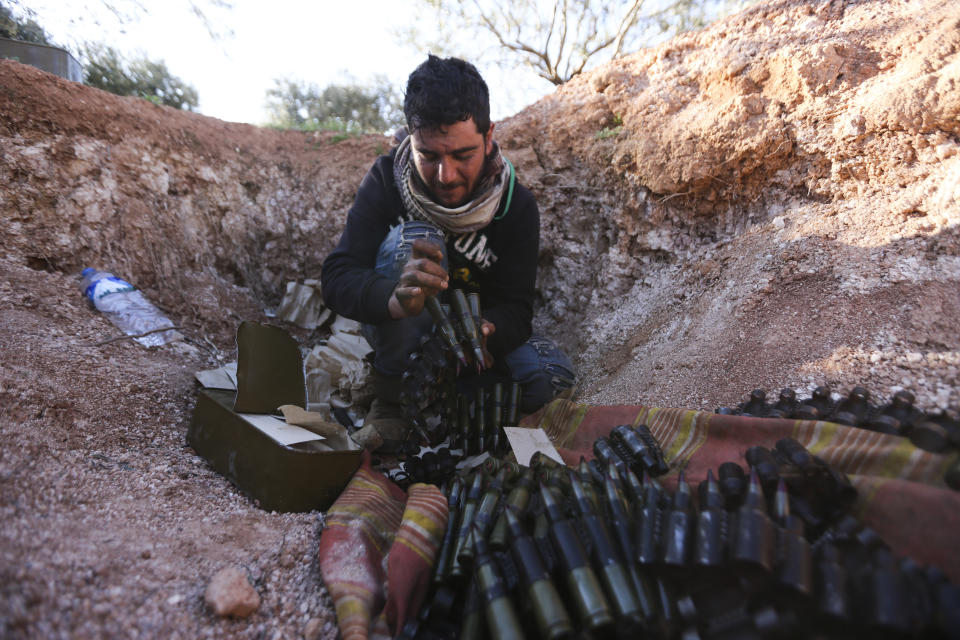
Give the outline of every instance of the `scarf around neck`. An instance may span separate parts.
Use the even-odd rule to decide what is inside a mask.
[[[452,233],[463,233],[478,230],[489,224],[496,213],[503,195],[505,185],[509,182],[511,169],[500,151],[499,145],[495,142],[491,155],[487,158],[483,176],[475,189],[473,199],[457,208],[447,208],[435,202],[416,170],[412,157],[411,136],[408,135],[399,145],[394,160],[394,177],[406,211],[413,218],[431,222]]]

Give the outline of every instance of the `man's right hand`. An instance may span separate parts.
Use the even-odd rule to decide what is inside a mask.
[[[449,276],[442,266],[443,248],[437,243],[423,239],[418,239],[413,242],[413,251],[400,276],[400,280],[388,303],[388,307],[391,317],[395,319],[418,316],[422,311],[427,297],[436,295],[448,287]]]

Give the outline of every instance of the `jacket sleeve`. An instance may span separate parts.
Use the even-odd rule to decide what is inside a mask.
[[[488,341],[488,347],[497,362],[502,363],[505,356],[525,342],[532,333],[533,306],[539,250],[539,212],[533,195],[519,184],[514,203],[504,220],[505,227],[497,232],[505,241],[498,248],[498,258],[483,285],[483,316],[495,325],[496,331]]]
[[[380,246],[397,217],[396,198],[392,197],[393,185],[391,157],[384,156],[379,158],[363,179],[353,205],[348,213],[345,227],[337,246],[323,262],[321,273],[322,296],[326,305],[340,315],[365,323],[378,324],[390,318],[387,305],[397,282],[375,272],[376,257]]]

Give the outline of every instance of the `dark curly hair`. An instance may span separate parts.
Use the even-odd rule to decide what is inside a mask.
[[[404,113],[411,133],[419,129],[450,125],[473,118],[479,133],[485,135],[490,126],[488,87],[475,66],[468,62],[454,57],[443,59],[430,54],[427,60],[418,66],[409,76],[404,101]]]

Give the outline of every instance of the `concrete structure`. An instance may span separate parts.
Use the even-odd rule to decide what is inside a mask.
[[[83,74],[81,65],[72,54],[61,48],[42,44],[32,43],[0,37],[0,58],[12,59],[73,81],[82,82]]]

